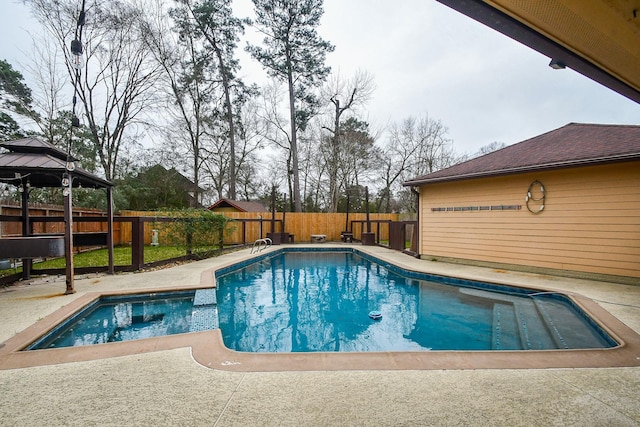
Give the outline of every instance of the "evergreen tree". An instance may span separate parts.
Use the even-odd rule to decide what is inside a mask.
[[[20,126],[16,120],[16,116],[30,119],[31,120],[37,120],[38,116],[34,111],[32,105],[33,102],[31,89],[24,82],[23,74],[13,68],[11,64],[4,60],[0,60],[0,139],[5,141],[21,137],[25,135],[25,131]]]
[[[240,35],[244,32],[244,21],[233,16],[231,5],[231,0],[204,0],[200,1],[184,0],[179,0],[181,7],[172,10],[172,14],[178,25],[181,41],[190,38],[201,41],[203,45],[202,52],[211,52],[209,56],[202,54],[197,55],[204,61],[202,66],[217,70],[217,76],[215,80],[221,82],[222,114],[223,120],[226,125],[224,138],[228,143],[229,160],[228,173],[228,198],[236,199],[236,129],[234,109],[234,103],[241,104],[248,90],[237,76],[240,67],[235,52]]]
[[[291,161],[289,173],[293,178],[293,195],[295,211],[301,211],[302,207],[297,139],[297,129],[304,130],[310,118],[317,107],[318,102],[312,91],[324,81],[331,69],[325,65],[326,54],[332,51],[334,47],[317,34],[316,29],[324,12],[322,0],[252,0],[255,7],[257,29],[264,35],[263,46],[248,46],[247,51],[266,68],[268,75],[286,83],[289,95],[290,129],[290,155]]]

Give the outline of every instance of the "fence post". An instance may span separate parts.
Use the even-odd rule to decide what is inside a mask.
[[[140,270],[144,264],[144,222],[142,221],[142,217],[132,217],[132,265],[134,270]]]

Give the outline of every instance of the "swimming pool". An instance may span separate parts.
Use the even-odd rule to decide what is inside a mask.
[[[132,340],[208,330],[217,328],[217,314],[215,304],[215,294],[213,289],[194,290],[108,296],[100,297],[72,315],[26,348],[26,350],[83,346]]]
[[[327,251],[302,251],[288,250],[218,272],[216,276],[219,323],[225,345],[233,350],[251,352],[357,352],[455,350],[532,350],[610,348],[618,344],[568,298],[558,294],[409,272],[356,252],[336,249]]]
[[[53,312],[45,313],[30,326],[0,344],[0,370],[101,359],[183,348],[189,348],[193,359],[205,367],[237,372],[355,370],[501,369],[590,368],[640,366],[640,335],[594,300],[577,293],[584,290],[588,295],[596,295],[605,284],[556,277],[454,265],[421,260],[379,247],[365,247],[341,244],[311,245],[297,244],[271,248],[256,256],[248,250],[231,252],[222,256],[170,270],[138,273],[129,280],[126,276],[119,276],[105,289],[100,289],[99,279],[85,282],[93,290],[63,297],[71,301]],[[232,350],[224,344],[221,328],[103,344],[23,351],[33,343],[100,298],[145,293],[180,292],[191,289],[212,291],[215,299],[216,278],[282,253],[328,250],[358,254],[394,272],[400,272],[409,279],[439,278],[451,285],[464,286],[477,283],[480,277],[484,288],[467,288],[473,293],[504,285],[526,293],[561,291],[583,314],[588,315],[587,322],[604,331],[618,343],[614,348],[597,348],[546,350],[515,350],[367,351],[252,352]],[[30,305],[31,300],[17,299],[21,304]],[[208,306],[211,310],[218,307],[213,299]],[[61,296],[54,289],[48,298]],[[194,266],[200,280],[193,277]],[[390,318],[387,313],[378,323]],[[553,296],[533,295],[539,299]],[[106,275],[104,281],[113,280]]]

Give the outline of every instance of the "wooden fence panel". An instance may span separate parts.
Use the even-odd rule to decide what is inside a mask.
[[[32,229],[34,234],[59,234],[64,233],[64,210],[63,206],[34,204],[29,206],[29,215],[32,220]],[[101,222],[74,222],[74,232],[107,232],[107,223],[103,221]],[[20,221],[6,221],[1,224],[0,229],[0,237],[22,236],[22,225]],[[8,216],[21,216],[22,210],[20,206],[9,202],[0,202],[0,214]],[[74,208],[73,211],[74,216],[97,216],[104,218],[106,213],[96,209],[84,208]],[[38,221],[38,217],[59,217],[62,219],[58,222],[53,222],[49,221],[45,222]]]
[[[275,215],[275,232],[285,231],[294,236],[295,242],[310,242],[313,234],[325,234],[328,241],[340,241],[341,231],[346,231],[353,221],[366,221],[366,213],[350,213],[348,217],[349,225],[346,224],[347,218],[346,213],[296,213],[288,212],[284,214],[284,230],[282,229],[283,213],[278,211]],[[247,220],[244,224],[240,221],[230,224],[229,231],[224,237],[225,244],[253,243],[256,239],[266,237],[271,230],[271,220],[272,216],[270,212],[224,212],[223,215],[233,220]],[[132,232],[132,223],[128,221],[118,221],[116,216],[114,223],[114,245],[130,245],[133,239]],[[146,246],[151,243],[151,230],[155,229],[159,230],[159,242],[163,245],[163,237],[168,234],[167,229],[171,224],[151,221],[144,222],[144,238]],[[64,222],[33,222],[34,234],[64,232]],[[74,231],[87,233],[92,232],[107,232],[107,222],[74,222]],[[63,208],[56,206],[35,206],[30,208],[31,217],[44,216],[63,216]],[[118,217],[154,217],[163,218],[170,217],[171,213],[156,211],[121,211]],[[1,237],[21,235],[21,222],[4,222],[1,226]],[[21,215],[21,207],[0,204],[0,215]],[[398,221],[399,214],[370,214],[371,221]],[[97,210],[74,208],[74,215],[83,216],[104,216],[104,213]],[[383,223],[379,228],[378,240],[388,240],[389,226]],[[356,239],[360,239],[361,227],[360,223],[355,223],[352,230]],[[378,230],[376,223],[372,223],[372,231],[377,234]]]
[[[346,213],[295,213],[287,212],[284,217],[284,231],[295,236],[295,242],[311,242],[311,235],[320,234],[326,235],[328,241],[340,241],[341,231],[346,231],[345,226],[347,219]],[[224,215],[232,219],[249,219],[256,220],[262,217],[263,227],[262,237],[266,237],[266,233],[271,231],[271,213],[239,212],[225,212]],[[246,224],[246,242],[252,242],[259,238],[259,222]],[[225,243],[242,243],[242,226],[238,221],[234,231],[225,237]],[[370,221],[398,221],[398,214],[370,214]],[[366,213],[349,213],[349,228],[351,221],[366,221]],[[381,224],[379,240],[388,240],[389,227],[385,224]],[[354,234],[357,239],[360,235],[360,226],[354,226]],[[283,221],[283,213],[276,213],[275,220]],[[276,232],[282,231],[280,224],[276,222],[275,227]],[[372,231],[377,232],[376,224],[372,224]]]

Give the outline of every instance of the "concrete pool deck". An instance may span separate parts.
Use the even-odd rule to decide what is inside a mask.
[[[163,349],[150,343],[143,352],[113,354],[99,347],[84,361],[71,358],[67,363],[45,362],[36,366],[17,368],[9,363],[8,347],[24,331],[38,326],[60,309],[74,304],[94,292],[126,291],[190,286],[199,287],[209,279],[206,272],[248,257],[250,250],[246,249],[216,258],[145,273],[92,276],[76,280],[76,295],[64,295],[64,278],[37,279],[0,290],[0,385],[0,425],[327,425],[414,425],[640,425],[640,367],[525,369],[454,369],[368,370],[354,365],[350,370],[326,370],[234,372],[237,360],[222,360],[212,370],[197,363],[188,340],[174,347]],[[640,287],[457,265],[419,260],[382,248],[353,245],[358,249],[403,265],[438,274],[577,293],[589,298],[636,332],[640,331]]]

